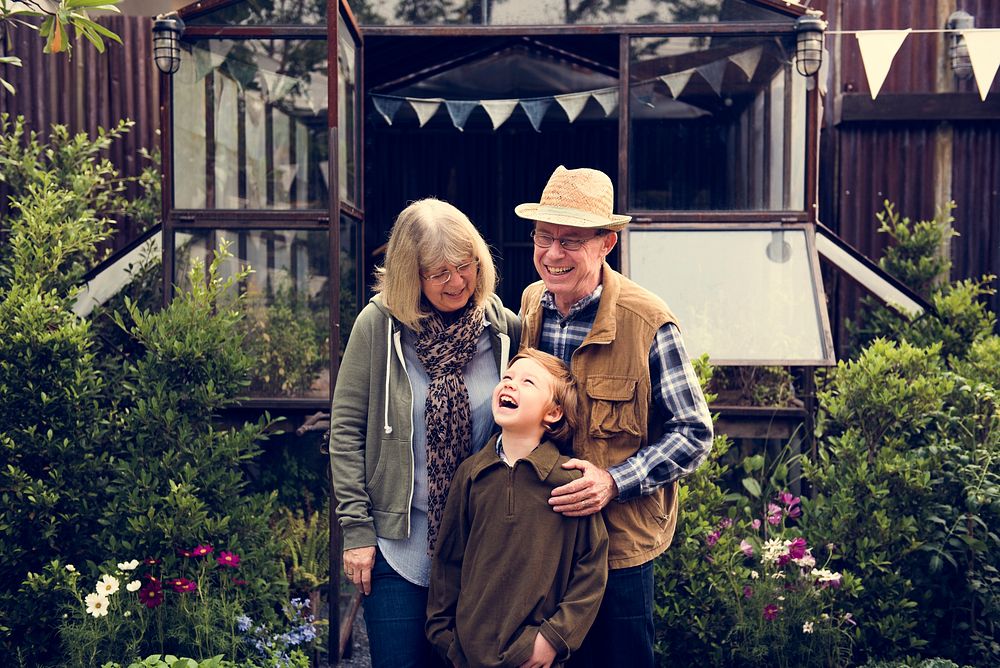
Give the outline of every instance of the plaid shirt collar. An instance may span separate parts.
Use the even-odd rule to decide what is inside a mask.
[[[603,283],[599,283],[593,292],[576,302],[570,309],[567,315],[564,318],[558,311],[553,293],[546,289],[543,294],[541,300],[541,304],[542,308],[550,311],[554,311],[559,319],[563,321],[571,320],[590,306],[599,302],[603,291]]]

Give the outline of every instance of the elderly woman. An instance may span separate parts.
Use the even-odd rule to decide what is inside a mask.
[[[402,210],[392,229],[383,266],[376,271],[375,295],[359,315],[351,333],[340,368],[333,399],[330,448],[337,516],[343,532],[343,573],[365,594],[364,611],[374,667],[435,666],[438,661],[424,634],[431,559],[449,486],[459,463],[483,446],[492,433],[491,392],[519,343],[520,323],[495,294],[497,276],[489,248],[469,219],[453,205],[434,199],[423,199]]]

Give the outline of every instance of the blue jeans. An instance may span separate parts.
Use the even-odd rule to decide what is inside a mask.
[[[610,570],[607,587],[598,615],[581,648],[572,655],[568,665],[574,668],[651,668],[654,664],[653,583],[653,561],[638,566],[621,569]]]
[[[436,667],[444,665],[426,638],[425,629],[428,589],[414,584],[406,580],[393,570],[378,550],[372,576],[371,594],[363,598],[364,617],[369,639],[371,662],[372,668],[417,668]]]

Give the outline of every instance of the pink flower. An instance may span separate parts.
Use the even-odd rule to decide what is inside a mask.
[[[743,589],[743,594],[744,598],[749,599],[751,598],[753,594],[753,589],[749,586],[744,586]]]
[[[176,548],[177,554],[182,557],[189,558],[193,556],[193,551],[189,549],[181,548]]]
[[[794,518],[801,516],[801,509],[799,506],[801,499],[788,492],[782,492],[779,496],[779,500],[784,506],[789,517]]]
[[[723,530],[732,526],[734,521],[729,517],[725,517],[720,521],[719,526],[719,530]]]
[[[186,578],[173,578],[168,581],[168,583],[174,591],[180,593],[185,593],[192,592],[197,590],[197,583]]]
[[[720,537],[720,531],[713,531],[706,536],[706,542],[710,547],[715,545],[718,541]]]
[[[144,560],[144,564],[150,566],[157,565],[161,563],[161,559],[151,558],[147,558]]]
[[[239,566],[240,562],[240,557],[236,553],[225,551],[220,551],[220,555],[215,559],[220,565],[235,568]]]
[[[753,546],[747,540],[743,539],[740,544],[740,549],[744,555],[748,557],[752,557],[754,553]]]
[[[774,604],[767,604],[763,609],[763,617],[768,621],[772,621],[777,618],[779,611],[779,607]]]
[[[783,513],[781,507],[773,503],[769,503],[767,509],[767,522],[773,526],[781,523]]]
[[[756,530],[760,528],[762,522],[758,519],[754,519],[751,523],[752,528]]]
[[[204,556],[213,552],[214,550],[213,546],[209,544],[202,544],[194,548],[192,552],[194,556]]]
[[[232,582],[233,582],[234,585],[239,586],[245,586],[248,584],[247,581],[241,579],[233,578]]]

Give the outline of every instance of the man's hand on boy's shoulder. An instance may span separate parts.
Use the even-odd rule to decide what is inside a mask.
[[[533,651],[531,656],[528,660],[521,664],[519,668],[549,668],[555,660],[557,653],[555,649],[544,637],[541,633],[537,633],[534,642]]]
[[[583,517],[599,512],[618,495],[617,485],[609,472],[588,461],[574,458],[567,461],[561,466],[565,469],[576,469],[582,471],[582,477],[552,490],[549,501],[553,510],[569,517]]]

